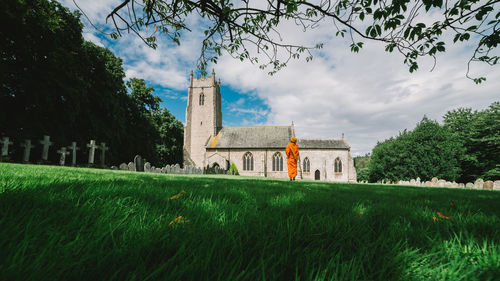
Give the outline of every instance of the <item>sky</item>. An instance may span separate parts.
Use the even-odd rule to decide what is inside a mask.
[[[447,43],[447,52],[438,54],[436,66],[431,58],[419,59],[419,71],[410,74],[403,62],[404,58],[398,53],[387,53],[382,43],[366,41],[359,53],[352,53],[349,47],[350,41],[334,36],[335,30],[330,22],[326,22],[315,29],[304,33],[293,24],[284,23],[280,30],[284,41],[312,45],[323,42],[324,48],[313,53],[314,59],[308,63],[303,59],[291,61],[288,66],[272,76],[268,75],[268,70],[262,70],[256,65],[238,60],[223,52],[217,64],[209,64],[209,74],[214,68],[217,79],[221,79],[223,126],[289,125],[294,124],[297,137],[308,139],[339,139],[344,134],[354,156],[369,154],[377,142],[396,136],[405,129],[411,130],[426,116],[441,123],[443,115],[448,111],[459,108],[485,109],[492,103],[500,100],[500,66],[491,67],[483,64],[471,64],[471,76],[484,76],[488,79],[479,85],[466,78],[467,64],[474,50],[471,42],[455,44]],[[122,1],[118,0],[60,0],[62,4],[72,10],[77,10],[75,3],[86,13],[81,18],[84,25],[83,35],[86,40],[110,49],[115,55],[122,58],[127,80],[133,77],[145,79],[147,85],[155,88],[154,94],[162,98],[161,106],[166,108],[179,120],[184,123],[190,72],[196,69],[197,60],[200,55],[203,25],[198,18],[188,18],[192,31],[182,35],[180,47],[159,34],[157,50],[149,48],[135,34],[125,34],[115,41],[106,35],[112,28],[111,22],[105,23],[105,17]],[[422,21],[432,21],[438,13],[432,13]]]

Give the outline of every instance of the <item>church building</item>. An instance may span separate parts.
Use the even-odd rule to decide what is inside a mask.
[[[238,169],[239,175],[281,178],[288,178],[285,149],[292,136],[296,137],[293,123],[289,126],[260,126],[238,127],[223,127],[222,122],[220,82],[215,80],[215,72],[212,70],[212,76],[208,77],[195,78],[191,71],[186,112],[186,122],[184,130],[184,164],[202,168],[208,166],[218,166],[224,169],[229,169],[230,165],[234,163]],[[352,157],[350,153],[350,146],[342,133],[342,139],[298,139],[297,143],[299,147],[300,161],[297,179],[301,178],[305,179],[341,182],[356,182],[356,174]]]

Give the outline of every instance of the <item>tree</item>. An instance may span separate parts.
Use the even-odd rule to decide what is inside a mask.
[[[144,79],[132,78],[126,82],[127,87],[131,90],[130,96],[132,100],[136,103],[142,112],[153,111],[159,110],[160,104],[162,101],[160,97],[155,96],[152,94],[155,90],[154,87],[150,87],[146,86]]]
[[[487,179],[495,180],[500,178],[500,136],[498,132],[500,132],[500,102],[493,102],[489,108],[483,111],[473,111],[469,108],[461,108],[447,112],[444,117],[444,125],[452,131],[456,139],[461,142],[465,149],[464,157],[460,159],[463,172],[460,180],[464,182],[470,182],[480,177]]]
[[[49,161],[55,162],[57,149],[76,141],[80,147],[92,139],[105,143],[111,148],[106,154],[106,162],[116,164],[129,161],[138,153],[152,161],[159,161],[163,156],[157,151],[156,144],[160,143],[162,135],[172,136],[179,140],[178,126],[171,130],[167,128],[160,132],[160,127],[165,125],[153,122],[151,111],[159,111],[161,99],[152,95],[153,88],[146,87],[143,79],[131,79],[128,84],[132,87],[130,96],[123,80],[125,75],[122,65],[122,60],[107,49],[83,40],[79,13],[72,13],[56,1],[42,0],[7,0],[2,3],[0,15],[0,136],[8,136],[18,145],[28,138],[34,142],[45,134],[50,136],[56,149],[50,149]],[[22,159],[22,150],[19,145],[10,148],[12,159]],[[168,155],[182,154],[182,147],[176,143],[174,147],[169,147]],[[32,154],[39,154],[42,146],[36,145]],[[170,115],[170,123],[178,122]],[[83,162],[86,156],[76,158]],[[81,149],[79,153],[85,153],[86,149]],[[181,162],[177,156],[176,161]]]
[[[437,54],[446,50],[445,36],[453,37],[453,43],[472,40],[475,48],[468,63],[478,61],[493,65],[497,64],[499,57],[489,53],[500,44],[500,13],[498,8],[500,0],[458,0],[454,1],[432,0],[415,1],[405,0],[390,1],[370,0],[320,0],[316,1],[286,0],[251,1],[211,0],[122,0],[108,15],[106,20],[112,20],[116,31],[110,34],[112,38],[118,38],[124,31],[133,32],[142,38],[145,43],[154,48],[156,47],[157,36],[164,35],[179,45],[183,33],[197,27],[189,26],[187,19],[192,14],[200,16],[206,25],[198,66],[204,73],[208,61],[216,63],[223,49],[236,58],[259,64],[262,69],[270,67],[270,75],[287,65],[290,59],[297,59],[306,53],[306,62],[312,59],[311,50],[323,48],[321,41],[311,47],[284,41],[279,31],[281,23],[294,22],[300,31],[313,29],[320,24],[327,24],[332,27],[332,35],[347,37],[351,43],[350,50],[357,53],[363,46],[364,41],[377,41],[385,44],[387,52],[397,51],[402,54],[410,72],[418,69],[417,58],[429,55],[435,59]],[[432,19],[439,14],[439,18],[430,24],[425,24],[419,14],[432,14]],[[155,30],[149,35],[143,35],[143,29],[151,26]],[[476,83],[484,82],[485,77],[473,78]],[[262,53],[265,59],[259,62]]]
[[[461,176],[460,159],[463,159],[464,149],[461,142],[457,140],[449,129],[440,125],[435,121],[430,120],[425,116],[413,131],[403,131],[398,137],[389,139],[383,142],[378,142],[373,151],[369,166],[369,177],[372,182],[384,179],[397,180],[407,180],[419,177],[423,180],[428,180],[435,177],[452,181],[457,179]]]

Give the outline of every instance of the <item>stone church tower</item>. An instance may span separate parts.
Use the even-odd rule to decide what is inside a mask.
[[[184,131],[184,165],[192,165],[198,167],[203,167],[207,165],[205,162],[205,148],[210,138],[215,137],[222,128],[221,96],[220,91],[220,78],[218,83],[215,78],[215,73],[212,69],[212,76],[206,77],[194,78],[192,70],[190,76],[190,84],[188,90],[188,100],[186,110],[186,123]]]

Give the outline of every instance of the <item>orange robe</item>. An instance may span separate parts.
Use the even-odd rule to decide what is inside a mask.
[[[297,144],[290,142],[286,147],[287,162],[288,172],[289,178],[295,178],[297,175],[297,163],[299,156],[299,148]]]

